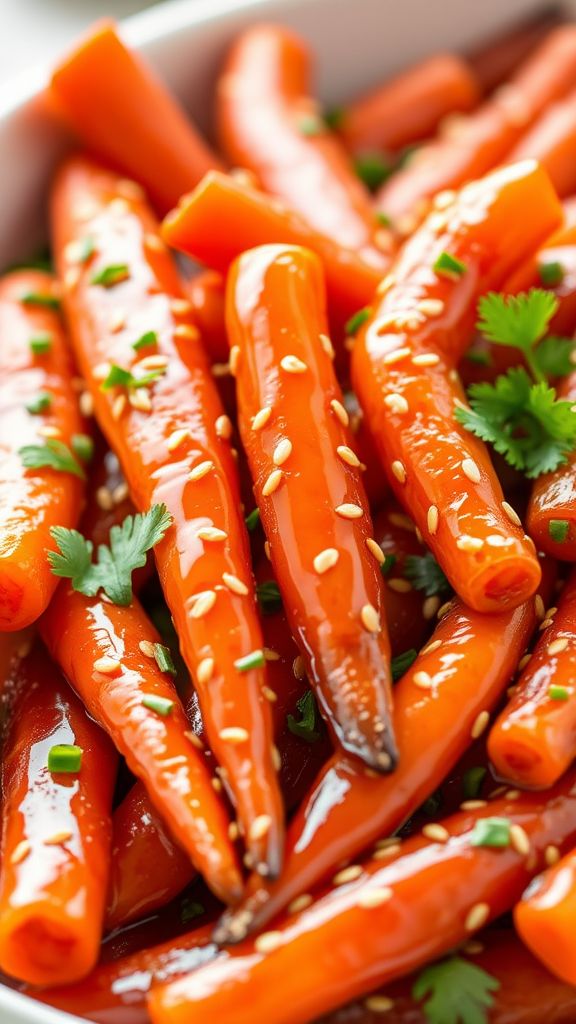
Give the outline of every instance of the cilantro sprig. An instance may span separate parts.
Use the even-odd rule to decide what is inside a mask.
[[[419,975],[412,989],[412,994],[415,1001],[423,1001],[422,1010],[429,1024],[487,1024],[488,1019],[487,1012],[494,1004],[494,994],[500,987],[498,980],[479,967],[457,956],[453,956],[447,959],[428,966]]]
[[[156,504],[146,513],[127,516],[122,524],[111,527],[109,545],[99,545],[97,562],[92,562],[93,544],[77,531],[62,527],[52,527],[51,534],[59,550],[47,552],[51,571],[57,576],[70,579],[74,590],[92,597],[102,590],[114,604],[126,606],[132,602],[132,572],[145,564],[147,551],[162,539],[172,520],[164,504]]]
[[[74,475],[85,480],[84,470],[69,447],[62,441],[55,439],[49,439],[43,444],[22,446],[18,451],[23,464],[26,468],[35,469],[44,467]]]
[[[439,596],[447,596],[452,593],[452,589],[444,573],[432,553],[428,552],[423,555],[408,555],[405,560],[404,575],[412,584],[415,589],[423,592],[426,597]]]
[[[315,696],[311,689],[309,690],[297,700],[296,706],[301,716],[299,720],[292,714],[287,714],[287,725],[290,732],[309,743],[314,743],[320,738],[320,734],[316,729],[317,707]]]

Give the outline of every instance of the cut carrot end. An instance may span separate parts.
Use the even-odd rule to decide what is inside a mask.
[[[535,594],[541,579],[541,570],[536,559],[527,555],[523,558],[516,555],[499,560],[496,564],[488,566],[470,581],[466,594],[461,595],[471,607],[480,612],[500,612],[518,606]]]

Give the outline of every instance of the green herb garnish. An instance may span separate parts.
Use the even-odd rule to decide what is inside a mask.
[[[262,650],[258,649],[234,661],[235,668],[240,672],[246,672],[252,669],[263,667],[265,664],[265,658]]]
[[[59,298],[49,293],[44,293],[29,291],[20,296],[20,301],[25,305],[45,308],[57,311],[60,307],[61,303]]]
[[[158,339],[156,331],[148,331],[141,335],[137,340],[132,343],[131,347],[136,351],[140,350],[147,347],[151,347],[157,345]]]
[[[566,541],[569,531],[569,522],[566,520],[557,519],[559,520],[550,520],[548,524],[548,534],[553,541],[557,543],[563,543]]]
[[[315,742],[320,738],[320,734],[315,729],[316,724],[317,706],[315,697],[312,691],[309,690],[297,700],[296,706],[302,717],[298,720],[291,714],[287,714],[287,721],[288,729],[295,735],[309,743]]]
[[[362,326],[370,317],[372,313],[372,308],[367,306],[361,309],[350,318],[345,325],[345,332],[347,336],[354,336]]]
[[[32,336],[29,341],[29,347],[34,355],[40,355],[45,354],[51,351],[53,339],[51,334],[45,332]]]
[[[161,672],[165,672],[172,675],[176,675],[176,670],[171,653],[169,648],[159,643],[154,643],[154,655],[157,666]]]
[[[53,397],[49,392],[41,391],[36,397],[26,404],[26,410],[32,414],[39,414],[45,412],[50,408],[53,398]]]
[[[48,752],[47,767],[49,772],[54,773],[59,773],[76,774],[80,772],[81,768],[83,749],[79,746],[71,744],[58,744],[50,748]]]
[[[256,589],[257,599],[261,609],[264,614],[272,614],[277,611],[282,607],[282,597],[276,581],[270,580],[257,584]]]
[[[499,848],[507,847],[510,842],[510,822],[508,818],[494,817],[480,818],[476,823],[472,831],[470,841],[472,846],[479,846]]]
[[[447,252],[443,251],[438,257],[432,267],[437,275],[446,277],[452,279],[458,279],[468,270],[467,265],[461,260]]]
[[[141,702],[143,706],[152,711],[161,717],[168,717],[172,712],[175,705],[175,701],[153,694],[147,694],[142,697]]]
[[[48,439],[43,445],[27,445],[19,449],[19,454],[24,466],[31,469],[48,468],[61,472],[66,472],[85,480],[85,474],[83,469],[68,446],[61,441],[54,439]]]
[[[428,1024],[488,1024],[488,1012],[494,1003],[494,994],[500,987],[499,981],[477,966],[457,956],[454,956],[426,967],[419,975],[412,989],[412,995],[415,1001],[419,1002],[423,1000],[422,1010]]]
[[[393,681],[395,682],[405,674],[417,658],[418,654],[417,649],[408,649],[408,650],[392,658],[391,665],[391,672]]]
[[[463,795],[466,800],[477,798],[481,792],[483,784],[487,774],[487,767],[479,765],[467,769],[463,777],[462,783]]]
[[[79,460],[84,463],[89,463],[93,457],[94,449],[94,442],[92,438],[85,434],[74,434],[71,439],[71,447],[74,453]]]
[[[424,593],[426,597],[437,596],[446,596],[451,593],[452,589],[443,571],[432,554],[428,552],[423,555],[410,555],[405,558],[404,575],[412,584],[415,589]]]
[[[542,284],[547,287],[555,287],[562,283],[565,275],[564,268],[560,262],[556,261],[552,261],[543,263],[538,266],[538,271]]]
[[[572,691],[567,687],[555,684],[549,685],[548,693],[549,699],[560,702],[565,702],[569,700]]]
[[[130,272],[127,264],[111,264],[94,273],[89,282],[94,285],[100,285],[106,288],[110,288],[126,280],[130,277]]]
[[[159,379],[165,372],[164,368],[155,369],[140,377],[135,376],[129,371],[115,364],[112,364],[105,379],[101,385],[102,390],[109,390],[117,387],[129,390],[138,388],[147,387]]]
[[[250,532],[254,531],[258,525],[260,521],[260,513],[259,508],[255,507],[249,514],[245,519],[245,523],[247,528]]]
[[[393,167],[389,161],[384,158],[381,154],[375,153],[367,153],[357,157],[354,161],[354,168],[357,175],[360,179],[370,191],[376,191],[391,175],[393,171]]]

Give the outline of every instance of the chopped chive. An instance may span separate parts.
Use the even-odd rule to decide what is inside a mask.
[[[258,507],[256,507],[249,514],[245,519],[245,523],[247,528],[251,532],[255,530],[258,525],[260,521],[260,512]]]
[[[201,903],[194,901],[189,898],[187,898],[182,901],[180,911],[180,920],[183,925],[188,924],[205,913],[205,908]]]
[[[115,387],[129,387],[132,380],[132,374],[128,371],[114,364],[110,368],[110,369],[106,377],[103,381],[101,386],[102,390],[109,390]]]
[[[345,108],[341,107],[335,107],[328,111],[324,115],[324,122],[332,131],[336,131],[341,128],[344,122],[346,114]]]
[[[157,665],[161,672],[165,672],[176,676],[176,670],[171,653],[169,648],[159,643],[154,643],[154,655]]]
[[[104,287],[109,288],[129,278],[130,274],[128,264],[111,264],[96,272],[90,279],[90,283],[96,285],[101,285]]]
[[[46,353],[50,352],[52,345],[52,336],[48,333],[41,333],[31,337],[29,340],[29,347],[34,355],[46,354]]]
[[[54,773],[60,773],[77,774],[81,768],[83,749],[79,746],[71,744],[59,744],[51,747],[48,753],[47,766],[49,772]]]
[[[310,137],[316,136],[323,133],[326,128],[325,122],[319,117],[313,114],[308,115],[304,115],[298,119],[297,126],[299,131],[304,135]]]
[[[264,653],[260,648],[234,661],[235,668],[240,672],[245,672],[255,668],[263,667],[265,663]]]
[[[487,774],[487,768],[480,765],[469,768],[464,774],[462,782],[462,787],[464,798],[468,800],[477,798],[481,792],[484,780]]]
[[[357,157],[354,161],[354,167],[356,174],[364,184],[370,191],[374,191],[380,187],[390,176],[392,172],[392,167],[389,161],[384,158],[381,154],[375,153],[368,153]]]
[[[46,308],[53,310],[60,310],[60,299],[57,297],[48,293],[44,293],[29,291],[20,296],[20,301],[27,306],[34,306]]]
[[[445,251],[443,251],[434,263],[433,268],[436,274],[450,278],[460,278],[468,269],[465,263],[456,257]]]
[[[387,576],[395,564],[397,560],[397,556],[394,554],[385,554],[384,559],[380,566],[382,575]]]
[[[393,228],[393,223],[392,218],[384,212],[376,212],[375,217],[377,223],[381,226],[387,228]]]
[[[141,335],[137,340],[133,342],[131,347],[136,351],[146,347],[150,347],[156,345],[158,340],[156,331],[148,331]]]
[[[421,809],[423,813],[430,817],[435,817],[442,806],[443,802],[442,794],[440,789],[438,789],[429,796],[424,802]]]
[[[71,447],[74,453],[81,462],[87,463],[91,461],[94,451],[94,442],[92,438],[85,434],[74,434],[71,439]]]
[[[356,312],[345,324],[345,333],[349,336],[354,336],[362,326],[370,317],[372,313],[372,307],[367,306]]]
[[[153,694],[147,694],[142,697],[142,705],[162,717],[166,717],[170,715],[175,705],[175,701]]]
[[[551,539],[557,543],[562,543],[566,541],[569,530],[569,522],[566,520],[554,520],[549,520],[548,527],[548,532]]]
[[[395,683],[411,666],[418,656],[416,649],[410,649],[392,658],[391,666],[392,678]]]
[[[471,835],[471,845],[499,848],[508,847],[510,840],[510,821],[506,818],[496,817],[479,819],[475,824],[474,828]]]
[[[264,614],[270,614],[279,610],[282,606],[282,597],[276,581],[272,580],[267,580],[257,585],[256,590],[257,599]]]
[[[38,414],[48,410],[52,402],[52,396],[49,392],[41,391],[36,397],[26,404],[26,410],[32,414]]]
[[[555,684],[549,685],[548,694],[551,700],[564,702],[569,700],[572,691],[567,687]]]
[[[297,720],[293,714],[287,714],[287,723],[289,731],[310,744],[319,740],[320,736],[319,732],[315,730],[317,708],[315,696],[311,689],[309,690],[299,698],[296,703],[296,707],[301,715],[301,719]]]
[[[467,361],[480,366],[488,367],[492,365],[492,358],[490,353],[481,349],[476,349],[472,348],[467,352],[465,357]]]
[[[542,284],[548,287],[555,287],[562,283],[565,275],[565,271],[563,265],[557,261],[550,261],[550,262],[539,264],[538,271]]]

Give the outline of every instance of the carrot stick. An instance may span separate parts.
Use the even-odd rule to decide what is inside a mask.
[[[382,276],[379,270],[371,266],[354,251],[344,248],[308,225],[306,221],[288,207],[239,181],[216,172],[209,173],[193,192],[183,197],[177,208],[164,220],[162,233],[166,242],[222,274],[226,274],[232,261],[243,252],[258,245],[279,242],[305,246],[315,252],[321,259],[325,270],[330,306],[342,324],[361,307],[369,303]]]
[[[225,363],[228,358],[229,348],[225,324],[225,284],[222,275],[207,269],[190,280],[187,290],[192,305],[194,321],[199,328],[203,343],[211,361]]]
[[[0,630],[19,630],[36,620],[48,604],[58,582],[48,568],[45,551],[54,548],[49,529],[56,524],[74,527],[80,514],[83,488],[81,464],[72,455],[71,464],[76,473],[47,467],[25,468],[20,449],[31,446],[70,446],[74,437],[82,432],[83,426],[71,380],[73,371],[58,310],[56,283],[51,276],[40,271],[26,270],[12,273],[0,280],[0,529]]]
[[[467,53],[467,60],[485,93],[490,93],[499,85],[505,82],[530,55],[542,41],[550,29],[557,27],[564,19],[564,12],[558,7],[548,7],[527,18],[523,17],[521,22],[513,25],[510,30],[482,42],[479,47]]]
[[[75,284],[66,291],[65,301],[77,357],[92,395],[98,421],[119,458],[136,507],[143,510],[164,501],[175,522],[155,552],[163,589],[181,642],[184,658],[199,691],[209,742],[221,766],[226,769],[251,856],[264,872],[277,873],[281,859],[283,811],[272,756],[272,722],[263,692],[262,637],[255,606],[246,531],[239,507],[237,475],[229,442],[231,426],[221,407],[174,265],[159,239],[157,221],[139,198],[128,200],[119,194],[117,177],[88,161],[73,157],[61,169],[55,188],[53,208],[57,259],[64,276],[70,243],[93,237],[96,252],[87,265],[76,266]],[[125,386],[103,389],[103,379],[114,364],[137,375],[159,374],[150,387]]]
[[[544,285],[553,292],[558,301],[558,310],[550,324],[551,332],[560,335],[572,335],[576,327],[576,224],[572,215],[565,210],[566,220],[565,224],[552,234],[538,250],[521,263],[505,282],[502,290],[507,294],[515,294]],[[557,265],[560,269],[559,278],[554,284],[546,283],[546,267]]]
[[[333,350],[327,331],[324,303],[324,284],[319,259],[303,248],[267,245],[244,254],[233,266],[228,279],[226,313],[237,391],[240,432],[253,477],[256,500],[268,540],[271,562],[285,602],[288,619],[322,710],[341,746],[377,770],[388,770],[395,765],[396,752],[390,725],[390,647],[383,616],[381,552],[374,540],[367,499],[360,480],[360,462],[352,448],[347,415],[332,364]]]
[[[20,664],[14,676],[15,696],[4,748],[2,771],[3,806],[2,811],[2,873],[0,877],[0,967],[6,974],[33,985],[62,984],[80,979],[93,968],[98,957],[110,860],[111,810],[117,760],[111,744],[68,687],[39,644]],[[50,751],[59,745],[74,745],[82,749],[80,768],[72,774],[51,770]]]
[[[472,110],[479,101],[480,91],[474,75],[466,61],[449,53],[440,53],[426,59],[350,103],[342,111],[337,130],[349,150],[354,153],[385,150],[389,153],[433,136],[439,124],[446,115]]]
[[[397,499],[407,508],[455,590],[473,608],[486,612],[521,603],[536,590],[539,572],[531,540],[523,534],[517,515],[503,500],[502,489],[483,444],[457,423],[453,415],[454,403],[464,403],[464,393],[454,369],[465,350],[475,320],[477,299],[485,290],[498,289],[515,265],[529,254],[557,225],[562,213],[544,172],[529,161],[495,172],[461,191],[447,208],[432,214],[408,242],[381,288],[379,301],[357,336],[352,356],[352,383],[377,442],[381,460]],[[463,265],[459,274],[446,276],[436,267],[444,251]],[[538,213],[513,234],[509,225],[520,223],[527,208]]]
[[[509,154],[509,162],[529,158],[536,159],[548,173],[556,191],[562,197],[571,195],[576,190],[576,173],[573,156],[576,145],[576,91],[572,91],[560,100],[544,110],[540,117]]]
[[[399,767],[393,776],[379,779],[367,776],[354,761],[337,753],[322,770],[289,827],[283,876],[276,884],[264,886],[260,879],[252,878],[248,891],[250,895],[236,913],[225,916],[217,933],[218,940],[231,941],[265,925],[275,914],[326,877],[329,872],[367,848],[375,839],[394,833],[444,780],[472,741],[487,728],[490,712],[508,683],[538,621],[536,605],[532,600],[514,611],[488,616],[472,611],[456,600],[439,622],[431,638],[395,688],[394,722],[399,752]],[[543,596],[549,597],[552,582],[545,572]]]
[[[237,38],[228,55],[217,88],[217,121],[219,138],[224,152],[232,163],[253,172],[266,191],[279,197],[304,218],[314,229],[339,245],[359,252],[366,261],[383,272],[388,262],[377,246],[380,237],[368,194],[362,186],[337,138],[327,130],[309,93],[310,55],[307,46],[299,36],[277,24],[251,26]]]
[[[521,938],[538,959],[555,975],[573,986],[576,984],[576,962],[574,954],[574,915],[576,907],[576,850],[572,849],[561,860],[555,845],[548,850],[547,864],[554,865],[530,887],[516,907],[514,913],[514,923]]]
[[[576,85],[576,26],[566,25],[550,33],[534,53],[510,80],[472,114],[445,128],[444,136],[419,150],[416,158],[384,184],[376,197],[376,207],[392,218],[402,231],[404,219],[420,218],[420,204],[426,209],[428,200],[440,191],[456,188],[484,174],[505,159],[521,137],[547,107],[565,94]]]
[[[576,561],[576,504],[574,498],[576,494],[576,457],[572,453],[566,462],[550,473],[543,474],[534,482],[527,513],[527,527],[532,537],[541,549],[563,560],[571,562]],[[576,372],[563,379],[558,389],[559,397],[573,402],[576,401]]]
[[[236,1024],[265,1021],[269,1024],[303,1024],[402,975],[449,951],[513,905],[527,884],[545,862],[545,849],[553,843],[562,850],[570,847],[576,836],[576,778],[573,771],[547,794],[521,794],[516,790],[473,810],[462,811],[444,820],[429,839],[425,834],[408,839],[388,861],[377,858],[337,871],[330,886],[305,908],[275,922],[274,928],[232,950],[228,957],[213,960],[186,977],[152,988],[148,1005],[153,1024],[191,1024],[212,1019],[233,1019]],[[506,818],[507,846],[477,845],[484,819]]]
[[[162,214],[174,206],[182,194],[194,186],[207,171],[221,166],[220,160],[210,149],[179,104],[144,60],[122,42],[113,21],[103,20],[93,26],[89,33],[57,67],[52,76],[49,95],[58,111],[91,151],[134,179],[122,184],[127,196],[139,193],[137,182],[148,190],[152,201]]]

